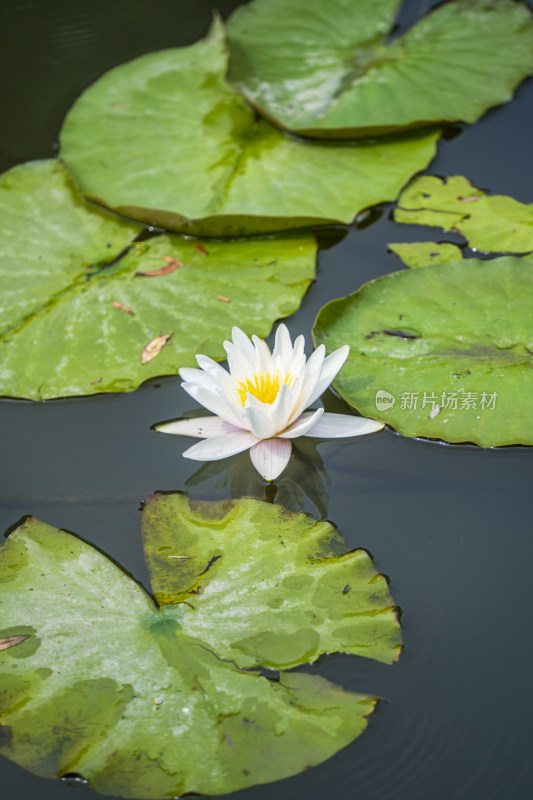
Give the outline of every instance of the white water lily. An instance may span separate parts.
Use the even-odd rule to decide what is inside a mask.
[[[298,336],[293,345],[287,327],[281,323],[276,332],[274,349],[272,353],[265,341],[253,335],[252,340],[236,326],[232,330],[232,342],[224,342],[230,372],[205,355],[197,355],[199,369],[183,368],[179,371],[186,392],[215,415],[175,421],[155,426],[161,432],[186,435],[204,439],[182,453],[187,458],[204,461],[222,459],[249,449],[253,465],[265,480],[275,480],[287,466],[291,453],[293,439],[303,435],[320,438],[340,438],[376,432],[384,427],[383,423],[367,418],[324,412],[323,408],[305,412],[306,408],[317,400],[329,386],[348,356],[349,346],[343,346],[326,357],[324,345],[320,345],[307,360],[304,351],[304,336]]]

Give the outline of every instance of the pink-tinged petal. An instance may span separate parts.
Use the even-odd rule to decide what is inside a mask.
[[[308,431],[315,425],[322,416],[324,412],[324,408],[320,408],[315,411],[303,414],[288,428],[283,433],[279,434],[280,438],[292,439],[304,435],[308,435]]]
[[[258,442],[258,438],[248,431],[240,431],[242,432],[231,433],[204,439],[191,447],[183,453],[183,457],[201,461],[219,460],[239,453],[248,449]]]
[[[344,345],[326,358],[323,363],[321,373],[313,392],[308,401],[308,405],[312,403],[321,396],[331,383],[343,365],[349,353],[349,349],[348,345]]]
[[[156,431],[163,433],[185,435],[200,438],[208,438],[230,433],[238,432],[243,430],[217,416],[207,416],[187,419],[175,420],[171,422],[155,426]]]
[[[356,436],[369,434],[379,431],[384,427],[384,423],[372,419],[344,414],[328,413],[324,413],[317,423],[313,425],[311,429],[307,431],[306,435],[310,437],[321,438],[339,438]]]
[[[250,457],[255,468],[265,480],[270,481],[274,480],[283,472],[289,461],[292,448],[292,441],[284,439],[274,438],[261,441],[253,446],[250,450]]]
[[[221,395],[209,389],[197,385],[184,382],[181,387],[201,405],[204,406],[207,410],[240,428],[246,427],[242,422],[236,408],[232,407]]]

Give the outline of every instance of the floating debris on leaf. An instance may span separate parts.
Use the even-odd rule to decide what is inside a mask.
[[[147,363],[156,357],[161,351],[173,334],[161,334],[146,345],[142,352],[141,359],[141,363],[143,364]]]
[[[114,307],[118,309],[120,309],[131,315],[134,315],[134,311],[130,308],[124,305],[117,301],[113,301],[109,304]]]
[[[23,641],[29,637],[26,635],[20,635],[18,636],[12,636],[0,639],[0,651],[8,649],[15,646]]]
[[[208,255],[208,251],[201,245],[195,242],[193,242],[193,247],[198,251],[204,255],[206,256]]]

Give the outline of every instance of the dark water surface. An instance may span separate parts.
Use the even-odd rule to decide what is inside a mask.
[[[407,439],[388,430],[366,439],[306,444],[313,468],[294,461],[279,481],[276,502],[328,518],[337,525],[350,546],[370,549],[378,569],[390,576],[393,596],[403,610],[404,653],[394,668],[349,656],[327,656],[310,669],[349,689],[384,697],[361,738],[324,764],[291,779],[239,792],[239,800],[350,798],[369,800],[492,800],[529,797],[533,789],[533,763],[530,756],[533,727],[533,701],[531,613],[533,546],[531,519],[531,449],[515,447],[489,451]],[[156,434],[149,426],[187,412],[192,404],[174,377],[149,382],[133,393],[42,403],[0,401],[0,439],[4,463],[0,511],[0,529],[4,530],[29,513],[93,542],[147,586],[140,539],[139,503],[154,490],[189,490],[193,498],[212,499],[249,494],[265,498],[265,484],[250,471],[247,453],[205,469],[180,457],[190,440]],[[222,0],[2,0],[1,50],[8,63],[0,137],[0,166],[5,169],[21,161],[53,156],[61,119],[81,90],[108,68],[149,50],[191,43],[206,32],[214,4],[225,17],[239,2]],[[442,142],[430,172],[442,175],[464,174],[476,185],[532,203],[531,152],[533,109],[533,81],[524,82],[512,103],[492,111],[479,123]],[[387,249],[387,242],[443,239],[442,231],[393,224],[386,205],[361,226],[321,235],[318,279],[289,323],[292,334],[303,332],[309,340],[315,314],[326,301],[357,289],[363,282],[399,268],[399,261]],[[82,788],[39,779],[6,760],[0,760],[2,798],[61,800],[96,797]],[[407,1],[399,22],[406,25],[437,3]],[[325,402],[333,410],[343,405],[331,395]]]

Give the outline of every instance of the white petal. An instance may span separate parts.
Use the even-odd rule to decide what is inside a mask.
[[[183,381],[191,384],[195,384],[204,388],[206,388],[216,392],[219,384],[217,379],[200,369],[188,368],[180,368],[179,374]]]
[[[255,360],[255,349],[250,339],[242,330],[235,326],[232,329],[232,338],[235,345],[243,354],[253,368]]]
[[[307,431],[306,436],[320,438],[339,438],[369,434],[380,430],[384,427],[384,423],[371,419],[343,414],[329,413],[325,413],[311,429]]]
[[[271,419],[256,408],[247,408],[249,428],[258,439],[264,439],[272,437],[276,434],[276,428]]]
[[[251,364],[243,352],[231,342],[225,340],[224,345],[227,356],[229,370],[232,378],[239,381],[250,375],[253,371],[253,361]]]
[[[201,405],[211,412],[240,428],[246,427],[237,408],[232,406],[218,393],[209,389],[188,382],[184,382],[181,387]]]
[[[247,431],[226,434],[202,440],[184,452],[182,456],[195,460],[217,460],[237,454],[248,449],[258,442],[258,439],[251,433]]]
[[[243,426],[250,430],[261,439],[270,438],[285,430],[290,422],[289,411],[293,403],[292,396],[292,388],[287,384],[281,384],[276,398],[272,404],[263,402],[253,395],[248,394],[245,405],[243,419]]]
[[[279,357],[281,363],[287,363],[292,354],[293,349],[290,334],[285,324],[281,323],[277,328],[275,338],[275,344],[273,352],[273,357],[275,358]]]
[[[274,402],[271,406],[270,415],[275,424],[275,434],[285,430],[290,420],[291,409],[294,404],[294,399],[295,393],[292,387],[287,384],[281,384],[276,398]]]
[[[321,373],[314,390],[308,401],[308,405],[312,403],[321,396],[328,387],[341,368],[349,354],[349,345],[344,345],[326,358],[323,363]]]
[[[275,438],[261,441],[250,449],[250,455],[253,465],[265,480],[270,481],[274,480],[283,472],[289,461],[292,448],[292,444],[290,440]]]
[[[281,434],[279,434],[280,438],[292,439],[304,435],[309,435],[308,432],[318,421],[322,416],[324,412],[324,408],[319,408],[314,412],[310,412],[303,414],[286,430]]]
[[[204,355],[200,354],[195,357],[199,366],[199,367],[209,375],[217,382],[221,377],[221,373],[227,375],[227,371],[211,358]]]
[[[272,405],[263,403],[253,396],[248,394],[245,406],[245,418],[247,422],[247,427],[260,439],[266,439],[272,437],[277,433],[275,421],[271,414]]]
[[[270,372],[272,365],[272,356],[269,348],[266,342],[254,335],[252,338],[255,348],[255,362],[254,371],[262,373]]]
[[[311,398],[316,399],[315,394],[315,389],[321,373],[325,355],[325,347],[321,344],[310,357],[305,366],[303,375],[299,382],[298,399],[291,410],[290,421],[292,421],[299,417],[302,413],[312,402]]]
[[[180,376],[188,382],[197,383],[204,386],[209,386],[206,380],[201,381],[199,377],[203,373],[207,374],[211,380],[213,390],[220,394],[225,394],[229,399],[233,394],[233,380],[230,374],[216,362],[208,356],[202,355],[197,355],[196,358],[201,370],[195,370],[187,368],[180,369]],[[190,373],[191,379],[188,378]]]
[[[155,426],[156,430],[164,433],[185,435],[200,438],[207,438],[240,431],[241,429],[231,424],[217,416],[206,416],[187,419],[175,420],[171,422]]]

